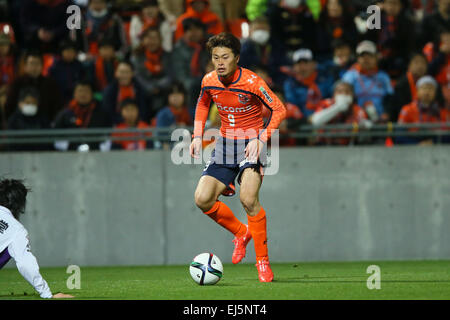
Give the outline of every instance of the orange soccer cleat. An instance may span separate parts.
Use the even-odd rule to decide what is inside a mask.
[[[272,282],[274,276],[270,266],[270,264],[268,260],[258,260],[256,264],[256,265],[258,272],[259,281],[262,282]]]
[[[228,197],[236,195],[235,194],[235,186],[233,182],[232,181],[229,185],[221,194]]]
[[[239,263],[245,256],[246,254],[246,247],[248,243],[251,239],[252,238],[248,225],[245,225],[247,229],[247,230],[244,236],[240,237],[236,237],[232,240],[235,246],[232,257],[232,263],[235,264]]]

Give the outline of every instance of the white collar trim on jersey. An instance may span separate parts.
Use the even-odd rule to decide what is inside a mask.
[[[7,208],[5,207],[0,205],[0,211],[7,214],[11,215],[13,218],[13,215],[11,211]]]

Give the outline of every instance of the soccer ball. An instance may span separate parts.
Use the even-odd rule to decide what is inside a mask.
[[[223,273],[223,266],[219,258],[215,255],[211,253],[201,253],[194,258],[190,265],[190,273],[192,278],[197,284],[202,285],[213,285],[217,283],[222,277]]]

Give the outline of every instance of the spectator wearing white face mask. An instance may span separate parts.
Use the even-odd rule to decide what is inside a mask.
[[[334,81],[340,80],[345,73],[354,65],[355,59],[352,46],[348,43],[343,41],[340,39],[335,39],[331,44],[333,50],[333,54],[332,59],[328,59],[320,63],[325,68],[329,70],[333,77]]]
[[[334,84],[333,97],[331,98],[320,101],[316,110],[309,119],[310,123],[315,126],[321,126],[327,124],[357,124],[366,127],[370,127],[371,124],[365,111],[356,103],[354,95],[353,86],[350,84],[342,81],[338,81]],[[347,145],[355,143],[354,137],[350,139],[345,137],[343,138],[318,138],[317,144]]]
[[[269,75],[275,83],[281,86],[285,78],[284,74],[280,72],[280,66],[289,64],[289,61],[280,42],[271,37],[271,29],[266,17],[260,16],[252,21],[250,25],[250,32],[249,37],[242,41],[242,44],[239,65],[245,68],[253,70],[257,67],[262,66],[268,70]]]
[[[39,96],[39,92],[34,87],[29,87],[21,90],[19,94],[19,100],[18,105],[14,113],[9,117],[7,127],[8,130],[33,130],[50,128],[50,122],[46,115],[38,112]],[[43,145],[29,144],[27,145],[11,145],[9,149],[17,151],[33,151],[48,150],[52,148],[48,145]]]
[[[4,110],[6,118],[9,118],[16,109],[19,103],[19,97],[20,93],[24,88],[33,87],[38,91],[39,97],[39,113],[43,113],[51,120],[63,106],[63,102],[61,93],[56,82],[50,77],[42,75],[43,71],[43,58],[41,54],[37,52],[26,52],[24,59],[24,72],[13,81],[9,88]]]

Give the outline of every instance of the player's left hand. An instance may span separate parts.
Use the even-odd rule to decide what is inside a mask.
[[[57,299],[61,299],[74,298],[74,296],[67,294],[61,293],[57,293],[53,295],[52,298]]]
[[[245,149],[245,157],[251,162],[252,162],[256,163],[263,148],[264,144],[261,140],[257,139],[252,139],[247,145]]]

